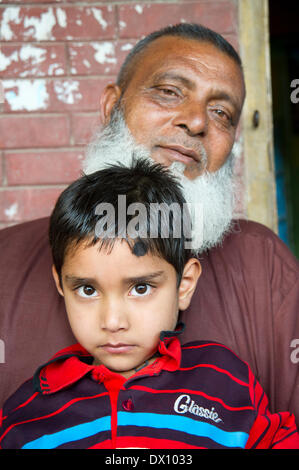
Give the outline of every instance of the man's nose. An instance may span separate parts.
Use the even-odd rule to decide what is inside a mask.
[[[208,116],[206,111],[205,106],[201,105],[197,103],[190,103],[182,106],[179,111],[174,121],[174,125],[175,125],[183,129],[188,135],[193,136],[206,136],[208,129]]]
[[[122,302],[117,301],[113,300],[114,301],[105,302],[105,305],[102,306],[103,310],[101,314],[101,328],[111,332],[115,332],[120,330],[124,330],[128,329],[129,325],[128,315],[127,315],[125,307]]]

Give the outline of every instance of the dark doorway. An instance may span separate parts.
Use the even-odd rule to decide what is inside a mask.
[[[280,237],[299,259],[299,2],[288,0],[269,0],[270,43],[273,104],[274,138],[274,150],[275,160],[279,233]]]

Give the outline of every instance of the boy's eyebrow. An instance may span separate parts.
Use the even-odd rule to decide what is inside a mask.
[[[156,272],[146,274],[141,276],[135,276],[124,279],[124,283],[127,284],[140,283],[152,280],[162,276],[164,273],[165,272],[161,270]]]
[[[154,272],[138,276],[129,277],[124,279],[122,283],[127,284],[140,283],[152,280],[161,277],[164,273],[163,269],[162,270]],[[72,285],[98,285],[97,279],[93,278],[85,277],[81,277],[73,275],[67,275],[69,274],[65,275],[65,280],[67,284]]]
[[[73,285],[78,285],[76,284],[84,285],[95,284],[97,283],[96,279],[92,278],[84,277],[80,277],[73,275],[66,275],[65,278],[66,283]]]

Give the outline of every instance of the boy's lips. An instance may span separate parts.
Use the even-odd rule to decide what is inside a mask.
[[[126,353],[132,351],[132,349],[136,346],[132,344],[120,343],[107,343],[101,346],[101,348],[106,352],[114,354]]]

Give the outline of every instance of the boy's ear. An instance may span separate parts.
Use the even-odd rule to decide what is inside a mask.
[[[64,294],[61,285],[59,276],[54,265],[52,265],[52,273],[56,286],[57,289],[60,295],[64,296]]]
[[[180,284],[178,291],[179,310],[183,310],[187,309],[190,304],[195,289],[202,270],[200,262],[195,258],[189,259],[184,268]]]
[[[119,86],[115,84],[108,84],[103,91],[101,96],[100,99],[100,114],[102,122],[105,126],[110,120],[111,113],[115,104],[116,104],[119,99],[121,95],[121,90]]]

